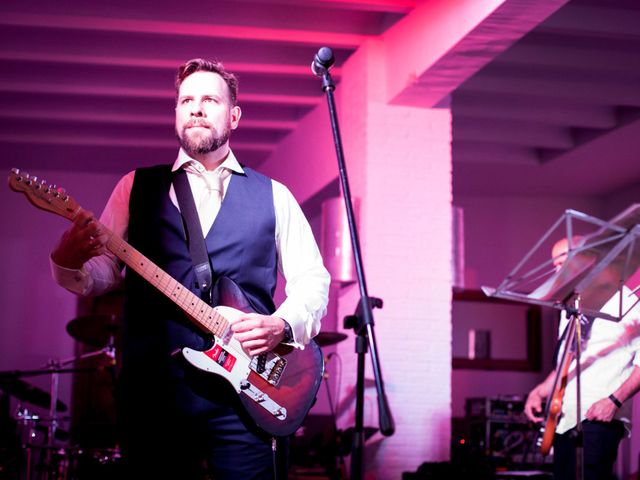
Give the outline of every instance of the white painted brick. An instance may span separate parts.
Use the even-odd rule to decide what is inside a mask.
[[[450,113],[445,110],[429,110],[387,105],[375,101],[378,79],[368,71],[372,54],[361,48],[344,67],[340,87],[350,94],[341,98],[344,121],[348,123],[343,135],[352,192],[362,200],[359,231],[370,295],[382,297],[385,302],[383,310],[374,310],[376,340],[387,391],[397,428],[396,435],[381,440],[378,448],[367,453],[367,471],[374,472],[376,478],[400,478],[403,471],[414,470],[424,461],[443,461],[449,458],[451,406],[451,299],[450,250],[451,180]],[[343,360],[343,384],[341,398],[354,388],[356,364],[352,341],[346,341],[336,347]],[[352,314],[359,298],[358,288],[350,287],[341,292],[338,308],[340,323],[344,315]],[[375,388],[366,391],[365,424],[378,426]],[[353,426],[354,403],[338,421],[342,428]],[[373,377],[368,354],[366,370],[368,379]]]

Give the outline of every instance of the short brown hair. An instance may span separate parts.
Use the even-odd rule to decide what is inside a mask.
[[[179,93],[179,89],[183,81],[192,74],[200,71],[216,73],[224,80],[228,87],[231,106],[237,106],[238,81],[235,75],[225,70],[222,63],[215,61],[211,61],[199,58],[195,58],[186,62],[178,68],[175,82],[176,94],[176,100]]]

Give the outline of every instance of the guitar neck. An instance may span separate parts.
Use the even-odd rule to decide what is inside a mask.
[[[100,226],[108,236],[107,248],[130,268],[136,272],[182,309],[192,321],[205,330],[219,337],[223,337],[228,330],[229,322],[209,305],[203,301],[121,238],[103,225]],[[52,185],[46,186],[46,182],[41,180],[17,169],[12,169],[9,178],[9,185],[12,190],[25,194],[31,203],[38,208],[62,216],[72,222],[85,210],[61,188]]]
[[[109,239],[107,243],[107,248],[130,268],[141,276],[183,310],[193,321],[206,330],[219,337],[223,337],[229,326],[229,322],[209,305],[198,297],[154,263],[120,237],[102,225],[103,231],[108,232]]]

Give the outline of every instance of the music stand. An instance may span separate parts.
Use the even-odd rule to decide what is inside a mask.
[[[568,210],[554,223],[497,288],[481,287],[486,295],[531,304],[535,304],[563,310],[570,314],[570,339],[565,339],[566,345],[574,341],[576,392],[576,479],[581,480],[583,476],[583,453],[581,419],[580,364],[581,344],[581,325],[595,318],[601,318],[612,321],[620,321],[640,300],[625,308],[628,304],[623,297],[624,282],[640,267],[640,248],[636,248],[636,239],[640,234],[640,204],[634,204],[608,222],[573,210]],[[564,223],[564,236],[568,241],[568,248],[564,262],[558,270],[550,268],[554,258],[536,264],[534,259]],[[599,310],[617,293],[619,299],[615,316]],[[579,221],[582,227],[586,226],[594,230],[586,234],[577,236]],[[554,382],[556,386],[561,372],[559,368]],[[563,356],[567,354],[568,348],[564,348]]]

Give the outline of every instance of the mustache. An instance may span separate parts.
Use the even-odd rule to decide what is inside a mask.
[[[199,119],[192,119],[194,120],[190,120],[185,124],[184,128],[189,128],[198,126],[201,127],[211,128],[211,124],[205,120]]]

